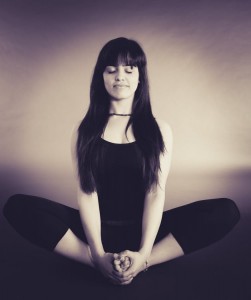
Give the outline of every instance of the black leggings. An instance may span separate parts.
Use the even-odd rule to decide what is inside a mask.
[[[229,232],[236,224],[240,218],[240,214],[236,205],[232,200],[224,198],[205,200],[195,202],[163,212],[162,221],[155,242],[156,243],[162,239],[171,232],[183,250],[185,254],[192,252],[207,246],[219,240]],[[17,232],[34,244],[52,251],[68,229],[71,229],[76,236],[83,241],[87,242],[86,237],[81,222],[79,211],[64,205],[39,197],[18,194],[10,197],[4,207],[4,215]],[[118,225],[102,223],[101,230],[101,236],[105,251],[112,252],[119,252],[127,249],[137,251],[139,247],[141,232],[141,224]]]

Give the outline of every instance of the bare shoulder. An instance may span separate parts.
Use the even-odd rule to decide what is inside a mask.
[[[80,125],[81,121],[80,121],[73,125],[75,126],[72,127],[71,142],[71,152],[73,161],[77,160],[76,159],[76,146],[78,135],[78,129]]]
[[[172,136],[172,130],[170,126],[165,120],[156,118],[156,121],[160,129],[161,133],[163,137],[163,139],[167,139],[165,138]]]
[[[78,134],[78,129],[81,123],[81,121],[77,122],[77,123],[73,125],[72,130],[71,138],[72,144],[75,144],[77,140]]]

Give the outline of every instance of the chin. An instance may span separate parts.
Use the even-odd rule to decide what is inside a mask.
[[[111,97],[115,100],[125,100],[131,98],[131,95],[114,95]]]

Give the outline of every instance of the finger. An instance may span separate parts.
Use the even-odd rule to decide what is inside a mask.
[[[113,255],[114,259],[119,259],[119,254],[118,253],[114,253]]]
[[[132,276],[130,276],[126,278],[121,278],[120,281],[121,283],[130,281],[131,280],[135,277]]]
[[[119,264],[115,264],[117,265],[114,265],[114,269],[118,272],[120,273],[124,271],[123,270]]]
[[[136,276],[135,271],[134,269],[129,268],[128,270],[123,273],[124,278],[130,277],[131,276],[135,277]]]
[[[129,256],[129,255],[131,251],[127,250],[123,251],[118,254],[121,256]]]
[[[121,272],[123,271],[123,267],[122,269],[123,266],[120,260],[119,259],[115,259],[113,262],[113,267],[116,271]]]
[[[125,259],[121,264],[121,266],[125,272],[131,265],[131,261],[130,258],[126,256]]]
[[[126,281],[132,278],[133,276],[132,275],[126,276],[123,274],[125,273],[121,273],[119,274],[120,276],[113,275],[115,276],[121,281]]]
[[[120,278],[119,280],[121,283],[129,281],[133,279],[133,276],[131,276],[127,277],[126,278],[124,277]]]
[[[125,260],[126,259],[124,255],[123,254],[120,258],[120,261],[123,263]]]
[[[128,263],[132,262],[131,261],[131,260],[127,255],[125,258],[125,262]]]
[[[114,276],[119,279],[123,278],[124,276],[122,271],[120,271],[120,272],[115,270],[112,272],[112,276]]]
[[[125,264],[129,264],[130,262],[130,258],[127,256],[125,256],[125,258],[123,262]]]
[[[114,262],[115,265],[120,265],[120,260],[119,259],[115,259]]]
[[[127,257],[124,263],[124,266],[128,268],[131,264],[131,260]]]
[[[133,280],[133,277],[130,278],[130,279],[119,284],[122,285],[126,285],[130,284]]]
[[[130,266],[122,265],[121,264],[122,271],[123,273],[127,271],[128,271],[128,270]]]

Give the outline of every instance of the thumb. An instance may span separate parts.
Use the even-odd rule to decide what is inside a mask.
[[[120,252],[119,255],[122,256],[129,256],[130,255],[130,251],[128,250],[127,250]]]
[[[115,259],[119,259],[119,254],[115,253],[113,255],[114,260]]]

